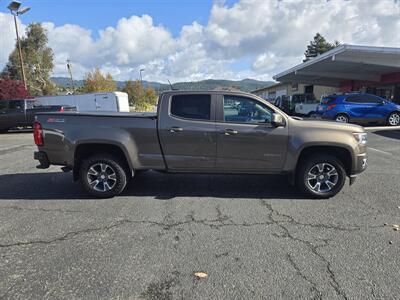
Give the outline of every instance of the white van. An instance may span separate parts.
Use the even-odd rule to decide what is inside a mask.
[[[100,111],[123,112],[129,112],[129,107],[128,94],[123,92],[107,92],[103,93],[99,93],[77,94],[69,95],[36,97],[36,100],[42,105],[62,105],[76,107],[76,111]]]

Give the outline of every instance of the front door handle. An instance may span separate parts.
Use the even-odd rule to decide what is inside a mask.
[[[183,128],[179,127],[172,127],[170,130],[170,132],[174,133],[178,132],[182,132],[183,130]]]
[[[234,135],[238,134],[238,131],[236,130],[230,129],[226,129],[221,132],[221,133],[225,135]]]

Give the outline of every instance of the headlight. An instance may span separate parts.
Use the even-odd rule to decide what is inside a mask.
[[[358,143],[358,144],[362,145],[366,145],[367,143],[367,133],[353,133],[353,135],[355,139]]]

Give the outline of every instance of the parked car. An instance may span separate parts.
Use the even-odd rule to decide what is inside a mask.
[[[317,109],[317,115],[324,119],[328,119],[346,123],[358,123],[363,124],[376,123],[385,124],[391,126],[396,126],[400,125],[400,105],[394,103],[388,100],[375,95],[363,93],[347,93],[349,94],[335,95],[331,95],[322,99],[321,103]]]
[[[305,93],[303,94],[296,94],[288,96],[283,96],[277,97],[274,104],[288,114],[291,115],[312,116],[311,115],[315,114],[319,101],[316,100],[314,94],[310,93]]]
[[[21,127],[33,127],[34,118],[35,114],[39,112],[56,111],[66,111],[75,110],[75,108],[73,107],[58,105],[43,106],[38,104],[34,99],[24,99],[20,100],[0,100],[0,132],[5,132],[12,128]]]
[[[355,125],[316,121],[305,121],[292,118],[268,102],[252,94],[220,91],[196,92],[171,91],[162,94],[159,100],[157,113],[104,113],[97,112],[79,113],[71,112],[38,114],[34,127],[34,140],[39,149],[33,155],[40,163],[39,168],[47,168],[51,165],[62,165],[65,171],[72,170],[74,179],[79,180],[88,192],[97,197],[112,197],[122,192],[130,179],[139,171],[151,169],[166,172],[237,173],[270,174],[287,174],[291,182],[311,197],[324,198],[333,196],[341,190],[348,176],[353,184],[357,174],[365,170],[367,161],[366,154],[367,135],[362,127]]]
[[[66,105],[76,107],[76,110],[84,112],[87,111],[98,111],[121,112],[128,112],[130,111],[128,98],[128,94],[123,92],[106,92],[104,93],[97,93],[77,94],[67,95],[49,96],[37,97],[36,99],[40,104],[45,105]]]

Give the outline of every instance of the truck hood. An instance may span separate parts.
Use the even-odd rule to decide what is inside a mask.
[[[341,131],[354,132],[365,132],[364,128],[363,127],[358,125],[345,123],[341,123],[334,121],[325,121],[311,120],[307,120],[295,119],[291,118],[289,123],[293,123],[294,126],[299,127],[303,127],[304,129],[309,128],[315,128],[328,129]]]

